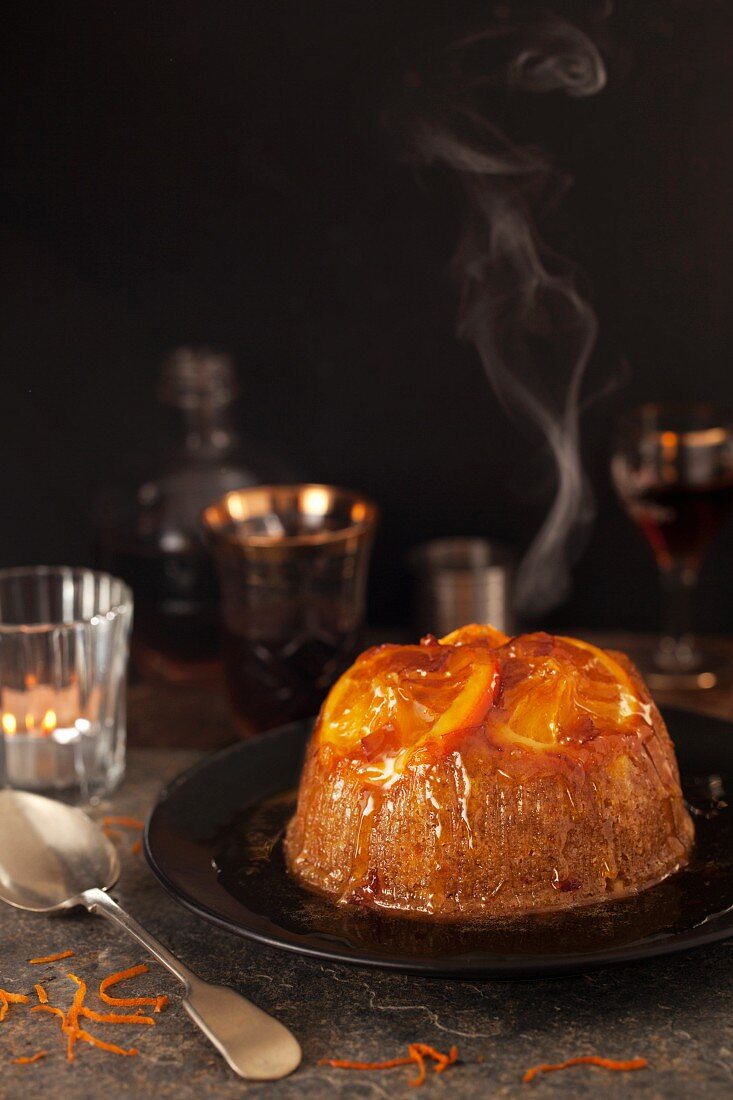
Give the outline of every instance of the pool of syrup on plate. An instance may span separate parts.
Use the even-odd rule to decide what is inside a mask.
[[[690,866],[653,887],[629,897],[571,909],[461,924],[412,919],[352,906],[336,906],[330,901],[307,892],[287,874],[282,847],[283,833],[295,807],[296,791],[280,792],[237,814],[218,835],[214,845],[214,860],[221,886],[249,911],[263,916],[306,941],[311,937],[321,943],[326,938],[388,956],[460,955],[470,953],[532,956],[594,952],[690,931],[733,909],[733,807],[728,808],[726,790],[733,792],[733,776],[712,775],[684,780],[683,789],[696,826],[696,847]]]

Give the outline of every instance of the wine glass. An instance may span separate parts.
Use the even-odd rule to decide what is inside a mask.
[[[662,632],[657,644],[640,645],[630,655],[652,686],[706,688],[716,686],[728,662],[719,654],[701,648],[692,635],[694,606],[701,559],[733,508],[733,413],[709,404],[651,404],[640,406],[620,420],[611,463],[612,477],[622,504],[646,538],[656,558],[662,586]]]

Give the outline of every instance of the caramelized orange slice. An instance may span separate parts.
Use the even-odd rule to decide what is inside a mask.
[[[343,753],[358,750],[367,761],[397,757],[404,752],[403,764],[411,751],[449,732],[480,724],[495,701],[499,680],[498,663],[490,648],[484,645],[445,645],[432,640],[418,646],[385,645],[363,653],[331,690],[322,710],[319,735],[321,743],[330,744]]]
[[[648,725],[651,720],[650,708],[640,700],[628,674],[615,659],[593,645],[575,639],[536,634],[515,639],[507,648],[511,655],[511,666],[505,670],[502,704],[511,717],[510,722],[496,725],[501,738],[541,749],[559,741],[583,741],[605,728],[632,727],[640,717]]]
[[[599,663],[613,679],[626,687],[632,689],[631,681],[628,675],[621,665],[606,652],[593,644],[579,639],[561,636],[557,639],[572,647],[583,650],[589,654],[591,659]]]
[[[498,648],[509,641],[509,636],[487,624],[474,624],[466,625],[457,629],[440,639],[440,645],[455,645],[460,646],[470,644],[480,644],[487,645],[491,648]]]

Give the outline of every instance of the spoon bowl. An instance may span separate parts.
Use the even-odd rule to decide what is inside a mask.
[[[7,789],[0,791],[0,898],[18,908],[38,912],[53,912],[84,904],[78,896],[90,887],[108,889],[118,880],[120,873],[119,859],[113,846],[97,826],[83,811],[32,793]]]

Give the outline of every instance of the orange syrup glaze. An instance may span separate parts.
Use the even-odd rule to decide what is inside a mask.
[[[510,639],[491,628],[471,625],[438,640],[430,636],[411,646],[381,645],[363,653],[332,689],[321,712],[316,737],[325,763],[335,768],[341,758],[349,761],[368,785],[388,790],[408,768],[433,763],[454,752],[500,754],[511,772],[520,767],[522,775],[542,770],[548,763],[567,772],[568,778],[591,757],[610,759],[623,749],[626,738],[645,739],[652,731],[652,703],[641,698],[624,666],[612,656],[586,642],[538,633]]]

